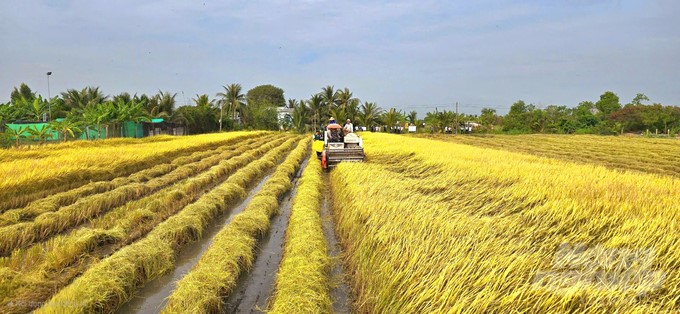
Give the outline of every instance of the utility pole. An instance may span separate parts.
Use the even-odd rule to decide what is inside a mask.
[[[51,120],[51,101],[50,88],[50,84],[49,79],[52,73],[51,71],[46,73],[47,77],[48,93],[48,104],[49,116],[49,120]]]
[[[454,134],[458,135],[459,128],[459,124],[458,107],[458,102],[456,102],[456,133]]]

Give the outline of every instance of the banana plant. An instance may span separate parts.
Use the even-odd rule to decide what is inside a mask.
[[[15,141],[15,147],[19,147],[21,138],[26,137],[25,133],[28,131],[29,127],[27,126],[20,126],[17,128],[6,128],[5,132],[9,138],[13,138]]]
[[[75,133],[83,131],[78,127],[78,122],[71,120],[67,119],[60,122],[54,121],[49,124],[50,129],[54,130],[61,134],[64,142],[67,141],[69,134],[71,137],[75,137]]]
[[[40,129],[39,130],[37,126],[35,127],[28,127],[27,131],[33,139],[37,140],[41,143],[44,143],[46,139],[51,137],[52,135],[52,129],[48,126],[44,126]]]

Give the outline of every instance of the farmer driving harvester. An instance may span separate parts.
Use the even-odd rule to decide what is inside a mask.
[[[349,161],[360,162],[364,160],[364,152],[361,138],[355,133],[353,133],[353,126],[348,118],[345,128],[336,123],[335,119],[331,117],[325,131],[324,136],[323,149],[321,153],[322,166],[325,170],[343,161]]]

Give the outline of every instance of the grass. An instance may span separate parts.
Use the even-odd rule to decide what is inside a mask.
[[[138,287],[143,285],[160,275],[174,268],[174,256],[185,245],[200,238],[204,229],[218,214],[227,210],[233,203],[246,196],[245,188],[251,185],[269,169],[274,166],[275,162],[292,149],[299,138],[294,138],[271,150],[261,158],[240,169],[221,184],[156,227],[144,238],[116,252],[111,256],[92,266],[79,277],[55,295],[35,313],[82,313],[114,311],[119,305],[130,299]]]
[[[286,231],[286,241],[284,245],[284,254],[277,274],[276,287],[270,313],[333,313],[332,302],[330,295],[329,273],[331,264],[328,254],[328,245],[323,234],[321,217],[319,211],[321,206],[322,192],[324,185],[321,175],[322,169],[316,160],[310,160],[299,183],[290,216],[289,225]]]
[[[233,290],[241,273],[250,269],[254,260],[255,249],[259,238],[268,232],[271,217],[278,213],[279,201],[280,197],[292,188],[291,179],[304,159],[309,153],[310,140],[306,138],[299,143],[282,164],[277,167],[274,173],[247,205],[243,212],[236,215],[232,221],[215,236],[211,245],[203,255],[193,269],[177,283],[177,287],[170,296],[166,308],[161,312],[166,313],[195,313],[218,312],[222,310],[223,298]]]

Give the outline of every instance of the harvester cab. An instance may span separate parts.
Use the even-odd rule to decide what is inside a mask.
[[[321,153],[322,169],[328,169],[336,165],[340,162],[364,162],[365,156],[361,138],[355,133],[345,133],[342,127],[338,124],[333,123],[328,125],[324,138],[324,145],[323,150]]]

